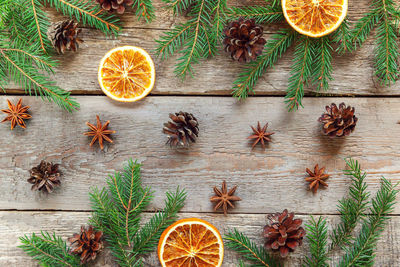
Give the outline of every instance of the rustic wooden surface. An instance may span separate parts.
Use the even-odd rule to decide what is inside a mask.
[[[173,75],[174,58],[164,62],[156,59],[157,81],[152,95],[139,102],[131,104],[116,103],[101,94],[96,77],[98,62],[106,51],[116,46],[129,44],[141,46],[150,51],[155,48],[154,39],[182,19],[171,17],[171,12],[162,8],[161,0],[155,0],[157,20],[148,25],[138,22],[130,12],[123,17],[124,30],[118,39],[107,38],[95,30],[84,28],[82,33],[85,43],[77,53],[59,57],[60,65],[54,78],[63,88],[72,91],[82,108],[72,115],[34,97],[23,96],[23,103],[30,106],[33,119],[28,122],[27,129],[8,130],[10,125],[0,124],[0,194],[0,266],[36,266],[35,262],[18,248],[18,237],[42,230],[49,230],[66,237],[79,230],[80,225],[86,223],[91,211],[87,193],[93,186],[104,186],[106,175],[122,169],[123,162],[130,158],[137,158],[142,164],[143,184],[152,186],[157,195],[142,220],[147,221],[153,211],[161,207],[167,190],[180,186],[186,189],[189,197],[179,217],[200,217],[214,223],[223,233],[235,226],[260,244],[264,243],[261,234],[266,214],[289,208],[306,221],[310,215],[322,215],[328,218],[330,227],[339,221],[335,204],[348,193],[349,179],[341,173],[345,166],[343,159],[350,156],[360,161],[368,175],[367,182],[373,196],[379,186],[379,178],[383,175],[395,183],[400,181],[400,127],[397,116],[400,112],[400,82],[386,88],[380,86],[373,77],[373,40],[369,40],[356,54],[334,58],[334,79],[328,94],[336,97],[317,97],[308,89],[304,102],[305,108],[295,113],[287,113],[283,101],[292,56],[290,52],[260,80],[256,89],[257,96],[240,103],[230,97],[232,83],[242,66],[230,60],[223,52],[215,58],[196,66],[196,77],[182,82]],[[359,120],[356,130],[350,137],[338,140],[322,136],[317,119],[330,102],[345,102],[355,107]],[[175,150],[165,145],[166,137],[161,131],[163,123],[168,120],[168,113],[181,110],[189,111],[196,115],[200,124],[200,138],[190,149]],[[28,170],[43,159],[61,164],[63,186],[50,196],[31,191],[27,182]],[[377,248],[376,266],[400,266],[400,205],[397,204]],[[225,178],[229,186],[238,185],[237,194],[243,199],[228,217],[213,212],[209,199],[213,186],[219,186]],[[118,132],[112,136],[115,142],[102,151],[96,146],[90,149],[88,138],[81,134],[87,130],[86,121],[94,122],[97,114],[104,120],[111,120],[110,128]],[[324,166],[331,175],[328,188],[313,195],[304,180],[306,167],[311,168],[317,163]],[[252,150],[246,138],[251,132],[250,127],[258,122],[268,122],[275,135],[265,151],[260,148]],[[359,0],[350,2],[349,16],[351,20],[359,18],[368,8],[369,2]],[[6,98],[16,102],[24,90],[11,84],[8,89],[9,96],[0,96],[0,108],[6,108]],[[285,262],[287,266],[300,266],[308,248],[307,242]],[[227,249],[224,267],[236,266],[238,256]],[[106,251],[98,260],[96,266],[114,266],[111,256]],[[155,253],[146,258],[147,266],[159,266]],[[234,0],[230,5],[245,5],[255,1]],[[55,21],[62,18],[50,8],[49,13]],[[267,39],[275,28],[267,28]],[[339,258],[336,254],[332,259],[332,265]]]

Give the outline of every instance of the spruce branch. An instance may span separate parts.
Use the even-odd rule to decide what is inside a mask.
[[[310,250],[311,255],[306,257],[305,264],[302,266],[313,267],[327,267],[329,262],[327,244],[328,235],[327,231],[327,223],[325,218],[319,217],[317,222],[312,215],[310,221],[306,226],[307,232],[308,232],[306,237],[309,242]]]
[[[19,247],[30,256],[44,266],[67,266],[72,267],[81,266],[80,261],[78,257],[70,254],[70,250],[67,246],[66,242],[56,235],[55,233],[51,234],[45,231],[41,231],[41,237],[33,233],[30,237],[26,235],[20,238],[21,243],[23,243]]]
[[[356,161],[350,158],[351,159],[345,159],[348,170],[343,171],[345,175],[351,177],[351,184],[349,188],[349,196],[339,201],[338,210],[340,214],[341,223],[340,223],[334,228],[330,237],[331,237],[332,242],[330,246],[330,251],[337,247],[343,247],[349,245],[352,239],[352,235],[351,235],[357,224],[363,217],[368,205],[369,192],[367,192],[367,186],[365,179],[367,174],[362,172],[360,164]]]
[[[164,2],[168,4],[168,8],[171,8],[176,15],[179,14],[184,14],[185,11],[189,9],[189,7],[197,0],[161,0]]]
[[[264,6],[260,6],[240,7],[232,7],[228,10],[228,14],[230,18],[244,17],[245,18],[253,18],[258,23],[263,24],[267,24],[276,22],[280,22],[284,20],[282,9],[280,5],[276,6],[272,5],[268,5]]]
[[[296,46],[293,63],[291,71],[291,75],[289,78],[289,83],[287,91],[287,95],[285,97],[285,102],[289,111],[297,110],[299,106],[303,107],[302,101],[304,94],[304,87],[306,86],[309,79],[312,75],[313,66],[312,66],[315,61],[315,45],[313,41],[310,37],[305,36],[301,36],[300,40]]]
[[[249,261],[253,264],[250,266],[259,267],[270,267],[281,266],[281,264],[271,256],[267,253],[264,247],[260,247],[258,246],[242,233],[237,230],[238,229],[233,229],[226,234],[224,238],[226,246],[232,250],[240,254],[244,258]]]
[[[333,41],[338,44],[336,51],[338,54],[342,55],[347,52],[352,52],[354,49],[352,41],[351,33],[348,18],[347,20],[347,16],[345,19],[339,27],[333,34]]]
[[[65,15],[71,18],[75,17],[77,21],[81,22],[85,25],[88,25],[102,31],[106,34],[112,34],[117,35],[120,30],[120,22],[118,17],[112,14],[110,14],[100,8],[100,6],[91,1],[71,0],[43,0],[51,6],[56,8],[60,12]]]
[[[30,21],[30,26],[25,28],[26,30],[24,31],[30,39],[29,43],[33,43],[38,39],[40,44],[41,50],[45,53],[47,53],[47,50],[51,48],[50,41],[47,39],[46,34],[49,25],[49,21],[44,11],[42,11],[43,5],[39,0],[30,0],[27,4],[32,11],[33,12],[25,12],[28,16],[23,19]]]
[[[330,44],[330,38],[325,36],[313,41],[315,42],[315,51],[314,62],[313,64],[314,68],[312,72],[313,74],[313,83],[317,86],[316,91],[324,90],[329,90],[329,81],[333,79],[331,75],[332,71],[332,54],[333,50]]]
[[[147,23],[150,23],[155,17],[154,8],[152,2],[152,0],[134,0],[132,7],[135,9],[135,13],[138,18],[139,19],[143,18]]]
[[[339,264],[340,267],[361,266],[373,266],[375,257],[374,252],[377,242],[383,231],[389,219],[388,214],[393,211],[393,207],[395,203],[397,193],[399,192],[391,182],[382,177],[380,187],[374,199],[372,199],[372,204],[369,210],[369,214],[363,222],[361,230],[351,247],[345,249],[346,253],[342,258]]]
[[[246,99],[249,93],[254,93],[254,88],[258,80],[265,72],[268,67],[272,67],[276,62],[293,42],[298,34],[294,31],[290,29],[284,29],[273,35],[271,39],[268,40],[266,44],[262,55],[258,57],[256,61],[246,64],[245,69],[234,82],[233,91],[233,96],[239,99]]]

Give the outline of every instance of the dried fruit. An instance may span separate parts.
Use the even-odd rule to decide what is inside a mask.
[[[114,100],[122,102],[133,102],[141,99],[148,95],[154,87],[155,79],[155,69],[154,64],[149,54],[141,48],[133,46],[124,46],[112,49],[103,57],[100,63],[98,71],[98,80],[102,90],[106,95]]]
[[[309,175],[309,177],[306,177],[305,180],[310,183],[309,188],[315,193],[316,193],[318,189],[320,184],[324,186],[328,187],[328,184],[324,181],[329,178],[329,175],[324,173],[325,169],[325,167],[319,169],[319,167],[317,163],[314,168],[314,172],[313,173],[310,169],[306,168],[306,171]]]
[[[228,191],[225,179],[222,184],[222,188],[220,190],[216,187],[214,187],[215,196],[212,196],[210,199],[211,202],[217,202],[216,206],[214,207],[214,211],[218,211],[217,210],[222,207],[223,210],[225,215],[227,215],[228,209],[229,207],[234,208],[233,202],[237,201],[241,201],[241,198],[237,196],[233,196],[237,188],[237,186],[235,186]]]
[[[21,127],[25,129],[26,125],[24,121],[25,120],[32,118],[32,116],[26,111],[31,107],[27,106],[22,106],[22,99],[19,99],[18,103],[14,106],[7,98],[8,105],[8,109],[6,109],[0,110],[8,115],[7,116],[7,117],[2,120],[2,122],[10,121],[11,123],[11,129],[12,131],[17,124]]]
[[[196,118],[190,113],[180,111],[179,113],[169,114],[171,121],[164,124],[163,132],[168,135],[168,139],[167,143],[168,143],[172,146],[189,146],[191,142],[196,142],[196,138],[198,137],[199,131],[198,122]]]
[[[267,238],[265,245],[265,249],[270,249],[274,251],[279,251],[281,257],[286,257],[289,252],[293,252],[298,246],[302,245],[302,240],[305,235],[305,230],[301,227],[302,223],[302,219],[294,219],[294,213],[288,213],[287,208],[281,213],[277,213],[268,215],[267,220],[267,224],[264,228],[264,237]]]
[[[263,37],[263,27],[256,24],[254,19],[248,19],[240,18],[236,21],[233,21],[224,29],[225,37],[223,42],[225,47],[225,51],[230,53],[232,58],[240,62],[248,62],[256,59],[262,52],[266,41]]]
[[[47,32],[48,38],[51,42],[56,51],[60,54],[64,54],[66,51],[71,50],[76,52],[80,44],[84,41],[77,36],[82,30],[77,28],[78,23],[76,23],[72,20],[66,20],[62,21],[52,23]]]
[[[51,193],[56,186],[60,186],[61,184],[60,178],[61,174],[59,170],[59,165],[47,162],[42,160],[38,166],[31,169],[30,172],[31,177],[27,181],[32,184],[32,190],[37,190],[42,191],[47,193]]]
[[[252,148],[254,148],[260,141],[262,146],[265,150],[265,143],[267,142],[271,142],[270,136],[274,134],[274,132],[267,132],[268,123],[265,124],[263,128],[261,128],[260,123],[261,122],[258,122],[257,128],[255,128],[251,126],[252,131],[253,129],[253,134],[248,137],[248,139],[255,139],[252,145]]]
[[[119,14],[123,14],[125,11],[126,6],[130,6],[132,5],[134,1],[132,0],[96,0],[97,3],[99,3],[102,9],[112,12],[115,11]]]
[[[103,233],[100,231],[95,231],[92,225],[87,228],[81,225],[81,232],[73,235],[72,237],[68,238],[68,241],[71,242],[71,254],[75,254],[80,256],[81,264],[85,264],[90,261],[94,260],[99,252],[103,249],[103,243],[102,239]]]
[[[208,267],[221,267],[224,255],[224,245],[219,231],[212,225],[208,222],[197,218],[189,218],[180,220],[168,227],[161,236],[158,246],[158,256],[162,267],[197,267],[201,266]]]
[[[83,133],[85,134],[83,135],[89,136],[93,136],[90,146],[91,146],[98,140],[101,149],[102,151],[104,147],[103,143],[103,139],[111,143],[113,143],[112,139],[110,139],[108,135],[115,133],[116,133],[116,131],[110,130],[107,129],[110,122],[111,121],[107,121],[103,126],[98,115],[96,115],[97,123],[96,127],[92,124],[88,122],[86,124],[90,129],[91,131]]]
[[[340,137],[349,135],[350,133],[354,131],[358,118],[354,115],[355,111],[354,107],[347,106],[343,103],[339,104],[339,109],[333,102],[330,106],[326,106],[326,111],[328,112],[322,114],[322,115],[318,120],[323,123],[323,133],[329,136],[333,137],[335,136]]]

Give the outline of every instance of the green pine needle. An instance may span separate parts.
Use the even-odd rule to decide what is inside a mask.
[[[155,17],[154,8],[152,2],[152,0],[134,0],[132,7],[135,9],[135,13],[139,20],[143,18],[147,23],[153,22],[152,21]]]
[[[76,267],[81,266],[79,258],[77,256],[71,255],[70,251],[65,241],[64,241],[59,237],[54,234],[51,234],[45,231],[42,231],[40,236],[33,233],[30,237],[26,235],[20,238],[21,243],[23,244],[18,247],[20,248],[35,260],[39,261],[40,265],[45,266],[63,266]]]
[[[113,255],[119,265],[128,267],[141,265],[141,255],[153,250],[164,229],[176,219],[177,213],[183,206],[186,198],[186,193],[178,188],[174,193],[167,192],[167,199],[165,202],[165,208],[161,211],[156,213],[142,228],[140,224],[141,215],[150,202],[153,197],[150,188],[145,188],[141,186],[140,164],[133,160],[129,160],[122,173],[117,172],[113,175],[110,175],[107,180],[107,187],[100,190],[96,188],[90,194],[90,199],[92,204],[93,214],[90,221],[95,227],[101,229],[104,233],[106,240]]]
[[[303,107],[302,102],[304,95],[304,88],[307,84],[309,79],[312,75],[313,66],[313,62],[315,62],[315,44],[311,38],[306,36],[302,36],[296,46],[292,68],[287,91],[287,95],[285,97],[285,102],[289,111],[297,110],[299,106]]]
[[[316,91],[325,90],[329,90],[329,81],[333,79],[331,75],[332,71],[332,55],[333,49],[330,43],[330,37],[325,36],[315,40],[313,40],[315,48],[314,65],[313,63],[314,68],[312,72],[313,74],[313,82],[316,86]]]
[[[284,29],[273,35],[271,39],[267,41],[262,55],[258,57],[256,61],[246,64],[245,70],[241,73],[240,73],[238,78],[234,81],[233,94],[236,98],[241,99],[246,99],[249,93],[254,93],[254,88],[258,80],[264,73],[268,67],[272,67],[278,59],[284,54],[288,47],[290,47],[298,35],[296,32],[290,29]]]
[[[310,222],[306,225],[307,233],[307,239],[309,243],[311,256],[307,256],[305,262],[302,266],[313,267],[325,267],[329,266],[329,260],[327,246],[328,233],[327,232],[327,223],[325,218],[319,217],[317,222],[312,215]]]
[[[347,17],[333,34],[333,38],[334,42],[338,44],[337,49],[336,47],[336,52],[341,55],[347,52],[351,52],[354,50],[350,28],[350,26]]]
[[[267,24],[276,22],[280,22],[284,20],[284,18],[281,6],[265,5],[267,6],[260,6],[238,7],[233,7],[229,9],[228,13],[230,18],[235,19],[238,17],[251,18],[255,19],[256,23],[263,24]]]
[[[228,231],[224,238],[226,246],[230,249],[240,254],[244,258],[252,263],[251,267],[252,266],[257,267],[277,267],[282,265],[271,256],[267,253],[264,247],[260,247],[258,246],[242,233],[235,229],[231,230],[233,231]]]

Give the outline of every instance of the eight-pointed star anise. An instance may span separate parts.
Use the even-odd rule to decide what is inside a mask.
[[[313,173],[310,169],[306,168],[306,172],[310,175],[304,179],[311,184],[309,186],[313,193],[316,193],[318,189],[320,184],[324,186],[328,187],[328,185],[325,181],[328,177],[329,179],[329,175],[324,173],[325,169],[325,167],[319,169],[319,167],[317,163],[314,168],[314,172]]]
[[[258,122],[257,127],[257,129],[252,126],[250,126],[253,131],[253,134],[248,137],[248,139],[255,139],[252,145],[252,149],[253,148],[257,145],[257,143],[261,142],[262,147],[265,149],[265,142],[271,142],[270,136],[274,134],[274,132],[266,132],[268,125],[268,123],[265,124],[263,128],[261,128],[260,123],[261,122]]]
[[[111,143],[113,143],[112,139],[111,139],[107,136],[114,133],[116,133],[116,131],[110,130],[107,129],[108,125],[109,125],[110,121],[108,121],[102,125],[101,123],[98,115],[96,115],[97,121],[97,125],[95,126],[88,122],[86,124],[90,129],[91,131],[83,133],[85,134],[83,135],[89,136],[93,136],[93,138],[90,144],[91,147],[98,139],[98,141],[101,149],[103,150],[104,146],[103,144],[103,140],[105,140]]]
[[[222,188],[220,190],[216,187],[214,187],[215,196],[212,196],[210,199],[211,202],[217,202],[216,206],[214,207],[214,211],[222,207],[225,215],[227,215],[228,209],[228,207],[234,208],[234,206],[232,202],[241,200],[241,198],[237,196],[233,196],[237,188],[237,186],[235,186],[231,189],[230,189],[228,193],[227,187],[225,179],[222,184]]]
[[[3,122],[10,121],[11,121],[11,130],[15,129],[14,128],[17,124],[21,127],[25,129],[26,127],[24,120],[32,118],[33,117],[26,112],[29,108],[29,106],[22,106],[22,97],[15,106],[7,99],[8,105],[8,109],[6,109],[0,110],[3,112],[9,115],[1,121]]]

